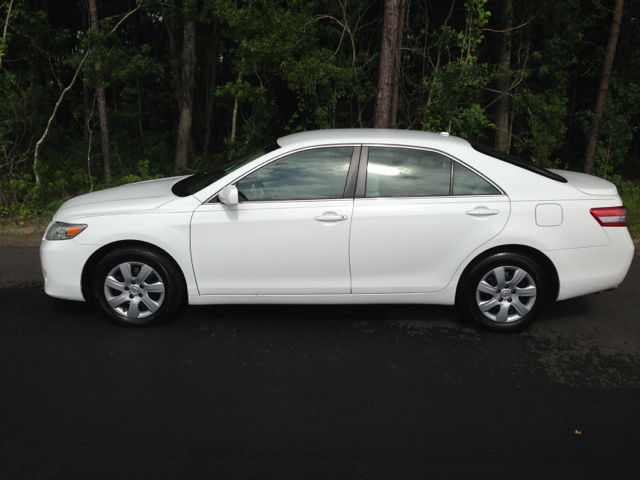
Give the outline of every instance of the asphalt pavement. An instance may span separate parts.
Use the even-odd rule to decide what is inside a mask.
[[[110,325],[88,304],[52,300],[43,293],[37,247],[0,247],[0,479],[81,479],[264,478],[283,479],[494,478],[636,478],[640,463],[640,257],[636,257],[625,282],[615,291],[552,304],[539,321],[524,333],[505,335],[487,333],[462,320],[452,308],[437,306],[215,306],[186,308],[175,322],[157,328],[133,329]]]

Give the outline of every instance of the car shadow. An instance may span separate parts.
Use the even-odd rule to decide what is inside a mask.
[[[331,305],[258,305],[236,304],[196,306],[183,304],[166,324],[189,323],[193,322],[204,325],[217,322],[247,324],[255,322],[298,324],[307,322],[316,323],[349,324],[368,322],[378,325],[391,322],[418,322],[422,324],[450,329],[461,329],[486,332],[482,327],[464,317],[460,310],[453,306],[409,304]],[[549,304],[537,321],[541,324],[585,316],[592,312],[587,297],[580,297],[568,300]],[[91,302],[80,302],[50,298],[53,310],[58,314],[76,318],[100,315],[100,309]]]
[[[86,302],[67,300],[55,298],[51,298],[52,305],[55,312],[63,315],[82,316],[92,315],[99,311],[97,307],[91,302]]]
[[[190,306],[181,316],[193,320],[207,320],[245,322],[243,321],[284,322],[288,323],[304,321],[342,323],[356,323],[365,321],[380,324],[390,321],[417,321],[445,325],[451,328],[458,328],[469,323],[462,316],[454,307],[437,305],[389,304],[363,305],[245,305],[222,305]]]
[[[565,320],[574,317],[581,317],[589,315],[592,311],[590,304],[589,296],[585,296],[554,302],[549,304],[539,318],[538,322],[543,323],[563,319]]]

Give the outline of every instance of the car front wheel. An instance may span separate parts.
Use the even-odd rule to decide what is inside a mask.
[[[114,323],[127,326],[148,326],[160,324],[170,319],[182,301],[185,289],[181,273],[176,265],[163,255],[149,249],[134,247],[128,247],[113,251],[105,256],[98,265],[93,276],[93,292],[101,308],[109,320]]]
[[[489,330],[507,332],[520,330],[532,324],[549,299],[549,281],[543,268],[533,259],[525,255],[517,253],[497,253],[485,258],[472,267],[463,280],[458,301],[460,307],[468,316],[479,322]]]

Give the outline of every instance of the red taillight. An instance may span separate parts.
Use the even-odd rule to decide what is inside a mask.
[[[627,226],[627,209],[623,206],[618,207],[596,208],[590,210],[591,214],[598,222],[602,227],[623,227]]]

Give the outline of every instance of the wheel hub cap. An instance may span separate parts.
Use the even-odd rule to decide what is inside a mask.
[[[141,262],[124,262],[114,267],[107,276],[104,282],[104,292],[105,298],[109,305],[116,313],[133,321],[147,317],[156,312],[162,306],[165,296],[165,286],[160,275],[151,267]]]
[[[476,290],[476,302],[479,309],[484,316],[493,322],[506,323],[518,321],[530,312],[534,305],[537,297],[537,288],[532,276],[524,269],[514,266],[500,266],[490,271],[481,278]]]

